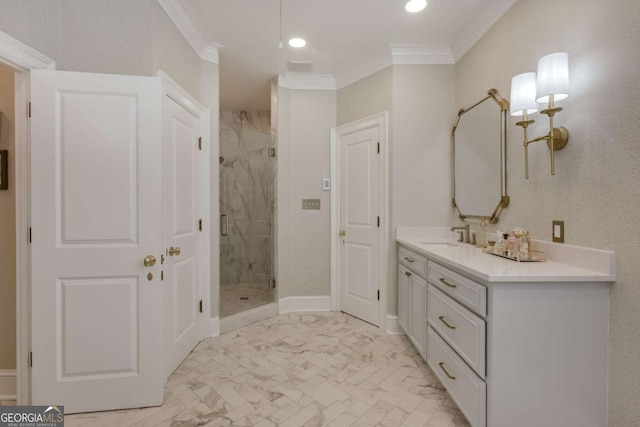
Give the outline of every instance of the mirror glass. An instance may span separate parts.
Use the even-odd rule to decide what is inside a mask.
[[[453,203],[461,219],[475,218],[480,219],[485,218],[492,223],[497,223],[501,210],[509,204],[506,192],[506,161],[507,133],[506,133],[508,102],[501,97],[495,89],[491,89],[485,97],[474,104],[460,110],[452,134],[453,199]]]

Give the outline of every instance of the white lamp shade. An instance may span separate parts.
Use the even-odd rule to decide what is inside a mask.
[[[536,102],[536,73],[532,72],[528,72],[513,76],[511,83],[510,110],[511,116],[522,116],[523,113],[532,114],[538,111],[538,106]]]
[[[569,96],[569,82],[568,59],[568,54],[564,52],[558,52],[543,57],[538,61],[537,80],[537,85],[536,101],[540,103],[548,103],[550,95],[554,95],[554,100],[559,101],[565,99]]]

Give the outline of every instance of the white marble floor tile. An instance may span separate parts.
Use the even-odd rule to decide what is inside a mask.
[[[162,407],[65,416],[67,425],[95,427],[102,426],[255,426],[259,427],[304,426],[402,426],[465,427],[469,425],[432,372],[416,352],[406,337],[387,335],[378,328],[342,313],[303,313],[277,316],[201,342],[168,380],[165,390],[165,401]]]

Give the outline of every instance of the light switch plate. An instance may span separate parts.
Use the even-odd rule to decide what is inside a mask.
[[[553,242],[560,243],[564,243],[564,221],[554,220],[552,222],[552,238]]]
[[[330,179],[326,178],[322,180],[322,188],[325,192],[326,191],[330,190]]]
[[[319,199],[302,199],[302,208],[303,210],[307,209],[312,210],[320,210],[321,206],[321,200]]]

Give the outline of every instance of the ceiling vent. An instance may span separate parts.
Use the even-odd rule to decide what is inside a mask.
[[[288,61],[288,70],[292,72],[307,72],[312,71],[313,65],[312,61]]]

